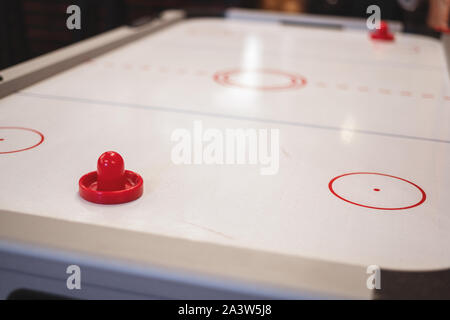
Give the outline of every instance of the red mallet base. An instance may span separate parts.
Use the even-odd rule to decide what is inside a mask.
[[[81,177],[79,181],[79,193],[82,198],[93,203],[104,204],[119,204],[129,202],[138,199],[143,193],[143,178],[138,174],[128,170],[124,170],[124,163],[122,158],[118,153],[110,151],[101,155],[98,161],[97,170],[89,173]]]
[[[384,21],[383,20],[380,24],[380,28],[375,30],[375,31],[370,34],[370,37],[375,40],[389,41],[393,41],[394,39],[394,35],[391,33],[390,33],[388,24]]]

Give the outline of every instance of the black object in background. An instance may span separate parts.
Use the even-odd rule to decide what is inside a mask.
[[[1,45],[0,68],[1,69],[54,50],[113,28],[124,23],[124,2],[120,0],[49,0],[45,1],[33,0],[17,0],[13,1],[0,1],[0,41]],[[66,26],[66,21],[69,16],[66,12],[68,6],[75,4],[81,8],[82,30],[69,30]]]
[[[22,8],[20,1],[0,1],[0,68],[15,64],[29,58],[29,50],[25,36],[25,32]]]
[[[407,11],[402,8],[397,0],[307,0],[307,10],[309,13],[329,15],[361,17],[368,17],[366,11],[369,5],[378,5],[381,10],[381,19],[388,20],[394,20],[401,21],[404,25],[404,31],[408,33],[416,33],[435,37],[439,37],[439,34],[429,28],[426,24],[426,19],[428,11],[428,0],[423,0],[418,3],[418,7],[413,11]]]
[[[216,16],[227,8],[232,7],[257,8],[261,7],[261,0],[91,0],[0,0],[0,70],[21,62],[122,25],[129,24],[143,17],[152,17],[167,9],[179,8],[187,10],[191,16]],[[382,13],[382,19],[399,20],[405,24],[405,31],[410,32],[438,36],[438,34],[428,29],[425,23],[428,6],[428,0],[423,0],[419,8],[413,12],[408,12],[400,8],[397,0],[306,0],[306,11],[312,13],[346,16],[367,17],[366,9],[370,5],[375,4],[380,6]],[[67,30],[66,21],[69,16],[66,12],[67,7],[73,4],[81,7],[81,30]]]
[[[0,70],[23,61],[57,49],[125,24],[130,24],[141,17],[152,17],[167,9],[187,9],[197,15],[206,15],[217,12],[222,12],[229,7],[257,7],[258,0],[123,0],[0,0]],[[69,16],[66,12],[69,5],[78,5],[81,10],[81,30],[67,30],[66,21]]]

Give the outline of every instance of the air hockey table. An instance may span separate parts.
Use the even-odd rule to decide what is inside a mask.
[[[395,41],[377,41],[370,38],[363,20],[290,15],[231,9],[222,17],[187,18],[183,11],[170,11],[147,23],[122,27],[0,72],[0,298],[5,299],[24,290],[70,298],[153,299],[366,298],[450,297],[450,87],[443,46],[439,40],[416,35],[403,34],[394,22]],[[272,175],[262,175],[255,165],[179,165],[171,161],[172,133],[179,128],[191,129],[197,120],[207,129],[279,129],[279,171]],[[144,194],[136,201],[115,205],[94,204],[79,197],[79,177],[94,169],[99,155],[110,149],[121,153],[128,169],[138,172],[144,180]],[[81,289],[67,289],[68,267],[74,265],[81,267]],[[368,288],[369,266],[380,267],[381,288]]]

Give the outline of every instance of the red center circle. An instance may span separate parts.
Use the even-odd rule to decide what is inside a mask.
[[[426,194],[422,188],[414,183],[405,179],[398,177],[386,174],[369,172],[357,172],[353,173],[349,173],[338,176],[334,178],[329,182],[328,186],[331,193],[338,198],[349,203],[359,206],[372,209],[383,210],[400,210],[409,209],[420,205],[425,202],[426,198]],[[419,190],[422,196],[420,200],[416,203],[412,205],[404,207],[394,208],[388,208],[369,206],[362,204],[354,202],[343,197],[336,193],[333,188],[333,183],[337,180],[343,177],[351,175],[360,175],[363,174],[376,175],[388,177],[400,180],[412,185]],[[379,187],[374,189],[374,191],[380,191]]]
[[[264,90],[275,90],[292,89],[296,89],[301,88],[305,86],[307,82],[305,78],[299,75],[288,73],[282,71],[266,69],[244,70],[238,69],[234,69],[236,70],[220,71],[214,74],[213,79],[218,83],[222,85],[228,86],[232,86],[249,89]],[[232,76],[240,75],[250,73],[262,75],[275,75],[284,77],[288,80],[286,84],[276,85],[249,85],[242,83],[237,82],[232,80]]]
[[[34,148],[40,145],[44,140],[44,135],[40,132],[34,129],[27,128],[21,127],[0,127],[0,135],[2,129],[15,130],[23,130],[32,132],[36,134],[40,137],[39,141],[33,145],[32,146],[20,149],[7,151],[0,151],[0,154],[7,154],[19,152],[29,150]],[[2,138],[1,137],[0,141],[6,140]]]

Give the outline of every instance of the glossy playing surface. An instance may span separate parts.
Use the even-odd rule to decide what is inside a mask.
[[[366,33],[357,31],[336,31],[217,19],[201,19],[182,22],[0,100],[0,209],[195,240],[249,248],[364,266],[375,264],[385,267],[406,270],[448,268],[450,264],[450,166],[450,91],[442,49],[439,41],[417,36],[397,35],[394,43],[373,42]],[[261,176],[257,165],[176,165],[171,161],[172,133],[179,128],[192,130],[195,120],[201,120],[204,128],[226,129],[243,128],[280,130],[279,170],[277,175]],[[106,150],[116,150],[124,157],[126,169],[138,172],[144,179],[144,195],[136,201],[120,205],[97,205],[81,199],[78,194],[78,180],[83,174],[95,170],[98,157]]]

